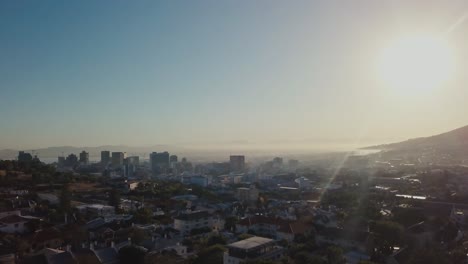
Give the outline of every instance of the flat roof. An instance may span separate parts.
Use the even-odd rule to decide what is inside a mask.
[[[242,249],[249,249],[253,248],[269,243],[273,241],[273,239],[266,238],[262,237],[255,236],[244,240],[238,241],[228,245],[228,247],[230,247]]]

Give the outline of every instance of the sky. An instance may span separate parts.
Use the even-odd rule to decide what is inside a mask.
[[[468,22],[463,21],[468,11],[468,2],[460,0],[444,1],[333,1],[228,0],[170,1],[40,1],[4,0],[0,5],[0,148],[26,149],[53,146],[148,145],[161,144],[214,146],[225,144],[287,145],[313,147],[320,145],[384,143],[445,132],[468,124],[467,81],[464,71],[468,57]],[[446,38],[456,59],[452,78],[436,89],[413,91],[391,87],[379,79],[376,65],[379,55],[388,43],[401,36],[420,32],[447,33]]]

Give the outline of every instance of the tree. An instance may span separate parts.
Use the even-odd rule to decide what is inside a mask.
[[[236,225],[238,221],[237,217],[230,216],[232,217],[228,217],[225,219],[225,223],[224,228],[229,231],[233,233],[237,232],[236,231]]]
[[[326,253],[328,261],[329,264],[340,264],[345,263],[345,259],[343,254],[343,250],[339,247],[335,246],[331,246],[326,249]]]
[[[140,249],[140,248],[132,246],[125,246],[119,250],[119,259],[120,263],[125,264],[144,264],[145,256],[145,252]]]
[[[138,209],[134,216],[135,216],[135,220],[140,223],[145,224],[151,223],[153,214],[151,210],[147,208],[141,208],[139,209]]]
[[[408,263],[411,264],[447,264],[451,263],[448,256],[443,252],[437,249],[433,248],[431,249],[417,250],[413,252]]]
[[[109,205],[115,207],[115,211],[117,212],[119,211],[120,201],[120,194],[117,189],[113,188],[112,188],[109,193]]]
[[[218,244],[225,245],[227,242],[227,240],[222,236],[218,234],[214,234],[216,235],[211,235],[207,240],[206,245],[207,247],[212,246]]]
[[[65,213],[67,213],[71,211],[71,192],[70,192],[68,184],[64,184],[61,190],[59,201],[60,210]]]
[[[223,263],[223,256],[224,252],[226,249],[221,245],[215,245],[203,249],[199,252],[197,257],[196,258],[193,262],[195,264],[214,264]]]
[[[139,244],[144,241],[147,237],[147,233],[142,229],[134,227],[132,227],[129,232],[129,236],[131,239],[132,243]]]
[[[376,221],[371,227],[371,231],[375,233],[376,237],[376,245],[379,252],[384,255],[389,255],[392,251],[394,246],[400,244],[403,236],[403,228],[400,224],[390,221]]]

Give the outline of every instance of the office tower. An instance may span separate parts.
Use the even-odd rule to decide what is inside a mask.
[[[150,162],[153,173],[159,174],[164,172],[169,166],[169,160],[170,162],[169,153],[167,152],[162,152],[160,153],[154,152],[150,154]]]
[[[125,158],[124,163],[124,176],[127,177],[134,177],[136,171],[138,166],[139,166],[139,157],[137,156],[133,156]]]
[[[89,153],[84,151],[82,151],[79,155],[79,162],[83,164],[88,164],[89,162]]]
[[[112,167],[117,168],[119,168],[123,166],[124,164],[125,155],[124,152],[112,152]]]
[[[283,165],[283,158],[279,157],[275,157],[273,160],[273,167],[276,168],[281,168]]]
[[[65,161],[66,166],[73,167],[77,166],[78,164],[78,158],[75,154],[71,154],[69,155],[68,155]]]
[[[107,166],[110,162],[110,151],[101,151],[101,164],[105,166]]]
[[[170,158],[170,162],[171,164],[174,163],[178,162],[178,156],[176,155],[171,155]]]
[[[27,153],[23,151],[19,151],[18,160],[18,161],[23,162],[31,162],[33,160],[33,156],[29,153]]]
[[[230,158],[230,166],[231,172],[240,172],[244,170],[245,168],[245,156],[241,155],[231,155]]]
[[[65,166],[66,162],[65,161],[65,157],[61,156],[59,156],[58,159],[58,166],[61,167]]]

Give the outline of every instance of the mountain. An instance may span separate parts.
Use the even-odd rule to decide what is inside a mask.
[[[416,153],[432,151],[432,153],[449,154],[457,156],[461,155],[465,157],[468,153],[468,125],[445,133],[437,135],[412,139],[406,141],[395,143],[372,146],[364,149],[377,149],[386,151]]]

